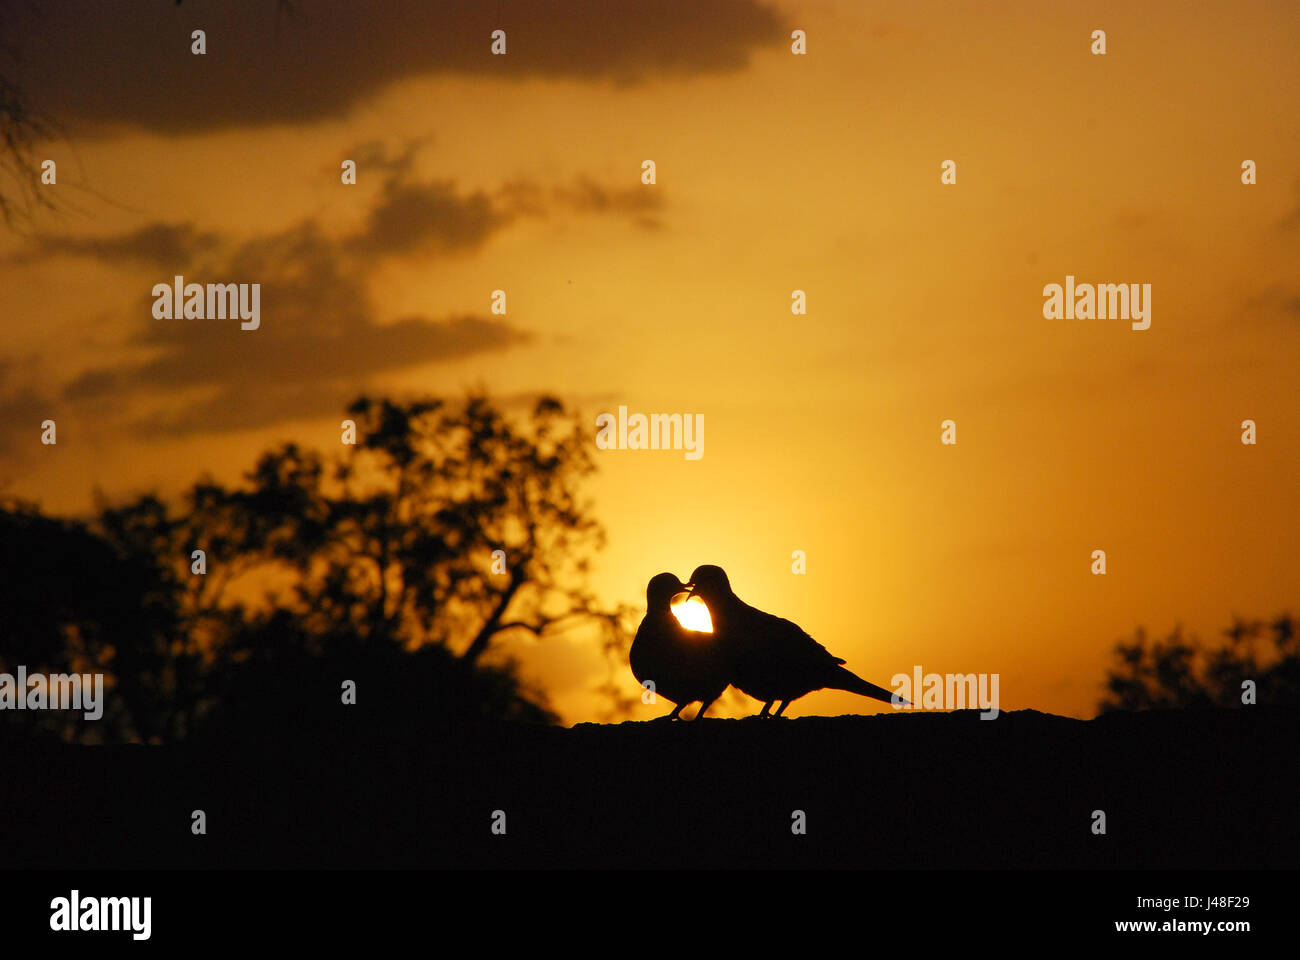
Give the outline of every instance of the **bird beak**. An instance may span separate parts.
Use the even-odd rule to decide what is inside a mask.
[[[696,596],[696,589],[694,584],[688,584],[684,585],[688,588],[687,596],[687,600],[688,600]]]

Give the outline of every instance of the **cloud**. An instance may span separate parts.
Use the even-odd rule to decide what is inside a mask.
[[[164,2],[19,4],[10,12],[22,44],[23,84],[37,107],[60,121],[80,120],[82,128],[120,124],[172,134],[245,126],[310,123],[343,116],[389,85],[407,78],[453,74],[521,80],[537,77],[635,85],[653,77],[712,74],[743,69],[756,49],[786,43],[788,32],[775,12],[756,0],[514,0],[506,4],[421,0],[277,2],[270,0],[188,0],[180,6]],[[508,55],[490,55],[491,33],[498,28],[507,31]],[[207,53],[191,54],[191,31],[205,30]]]
[[[547,187],[535,181],[510,181],[491,194],[482,190],[462,194],[454,180],[417,181],[413,178],[414,158],[423,141],[410,139],[394,149],[377,142],[360,143],[346,152],[363,169],[385,173],[377,196],[360,229],[345,240],[348,249],[374,256],[401,256],[419,253],[465,254],[477,251],[494,235],[522,217],[549,218],[562,209],[586,215],[625,216],[638,226],[654,229],[662,225],[656,214],[665,208],[664,190],[639,187],[615,188],[601,185],[586,174],[577,176],[571,184]],[[60,235],[37,237],[29,248],[2,258],[7,262],[22,264],[60,255],[90,257],[109,265],[143,265],[171,275],[198,264],[228,241],[218,232],[199,229],[194,223],[155,222],[123,234],[95,237]],[[254,270],[262,251],[254,244],[247,262]]]
[[[216,434],[265,428],[270,425],[315,418],[331,413],[337,414],[341,420],[348,403],[357,392],[356,388],[337,383],[313,383],[287,386],[276,384],[250,395],[240,395],[232,390],[222,390],[209,399],[177,410],[156,411],[134,421],[130,428],[136,435],[160,438],[205,434]]]
[[[1244,302],[1245,313],[1250,316],[1261,316],[1274,319],[1280,318],[1288,321],[1300,318],[1300,294],[1292,285],[1281,283],[1272,283],[1247,297]]]
[[[359,250],[383,254],[405,254],[424,248],[445,252],[469,251],[481,247],[490,235],[510,223],[512,215],[497,208],[490,197],[482,191],[459,197],[453,181],[440,181],[424,184],[407,183],[393,176],[384,184],[378,203],[371,209],[364,229],[354,240]]]
[[[520,216],[547,218],[567,212],[585,216],[626,216],[642,226],[658,226],[655,216],[663,207],[662,191],[610,188],[584,175],[562,186],[513,181],[496,191],[463,193],[452,180],[413,180],[414,142],[392,151],[372,142],[356,149],[388,174],[359,230],[349,234],[329,233],[312,218],[280,231],[239,239],[189,223],[156,222],[122,234],[89,238],[61,236],[40,238],[16,260],[68,255],[91,257],[111,265],[152,270],[131,315],[146,319],[143,329],[125,344],[134,359],[92,365],[63,385],[59,400],[92,417],[129,417],[125,410],[151,410],[130,425],[140,435],[200,433],[244,429],[334,413],[370,378],[433,362],[451,362],[532,342],[532,334],[501,319],[470,315],[378,317],[367,286],[372,270],[385,259],[420,254],[463,255],[477,250]],[[261,328],[243,332],[238,320],[154,319],[151,296],[142,292],[179,274],[191,282],[260,283]]]
[[[173,433],[217,431],[267,425],[338,410],[343,399],[368,377],[430,362],[449,361],[529,342],[532,335],[497,318],[454,316],[438,320],[409,316],[384,324],[375,315],[358,267],[341,242],[324,234],[313,220],[284,231],[248,240],[203,267],[202,278],[210,281],[261,283],[261,327],[255,331],[240,331],[238,320],[153,319],[150,298],[142,298],[137,310],[151,319],[132,343],[152,353],[149,359],[88,369],[64,386],[63,399],[88,406],[136,395],[147,399],[188,394],[201,387],[210,399],[181,401],[174,411],[149,416],[135,425],[139,433],[163,429]]]
[[[556,200],[579,212],[601,214],[621,213],[631,215],[639,225],[649,229],[656,229],[662,225],[660,219],[651,215],[661,211],[664,202],[662,191],[650,190],[642,186],[634,186],[621,189],[612,189],[604,187],[585,176],[579,176],[571,186],[554,188],[553,195]]]
[[[355,161],[359,168],[399,176],[406,176],[412,168],[416,154],[429,141],[428,137],[417,137],[404,140],[396,150],[390,145],[383,142],[374,140],[359,144],[347,151],[347,157]]]
[[[218,233],[199,230],[191,223],[173,224],[155,222],[128,233],[105,237],[88,237],[52,236],[39,238],[33,250],[21,252],[9,259],[19,262],[27,262],[38,258],[59,255],[88,256],[109,264],[133,262],[168,270],[188,267],[201,254],[214,249],[220,240]]]
[[[363,228],[349,243],[357,250],[384,255],[402,255],[417,252],[463,253],[478,250],[492,235],[523,216],[547,219],[560,209],[582,214],[627,216],[641,228],[655,229],[663,225],[656,215],[664,208],[664,192],[637,186],[619,189],[607,187],[582,174],[572,184],[547,187],[532,181],[513,181],[502,186],[494,196],[480,190],[468,195],[458,194],[454,181],[410,182],[395,174],[384,183],[376,205],[371,209]]]
[[[40,439],[42,421],[55,416],[57,407],[25,381],[30,381],[32,370],[40,364],[36,358],[28,357],[21,360],[0,360],[0,458],[16,462],[25,461],[41,448]]]
[[[163,366],[177,364],[217,390],[210,398],[172,410],[156,411],[132,423],[133,432],[145,436],[217,433],[248,429],[341,413],[362,388],[368,376],[429,362],[450,361],[531,341],[532,335],[494,319],[463,316],[434,321],[414,316],[391,324],[357,323],[326,335],[304,337],[274,336],[267,347],[242,354],[259,360],[236,377],[211,375],[212,370],[196,368],[194,349],[180,344],[165,357],[134,372],[130,381],[182,387]],[[237,337],[255,338],[268,328],[253,332],[228,335],[230,357],[242,346]]]
[[[0,432],[0,456],[20,461],[25,460],[40,448],[41,424],[44,419],[53,417],[56,407],[30,388],[23,387],[0,396],[0,424],[4,425]]]
[[[361,230],[349,238],[347,244],[357,250],[380,255],[399,255],[419,252],[465,253],[479,249],[491,236],[511,223],[516,213],[498,203],[484,191],[460,195],[454,181],[408,182],[396,173],[387,179]],[[203,262],[230,241],[217,232],[200,230],[194,223],[153,222],[131,232],[101,237],[46,236],[36,238],[29,248],[3,258],[19,265],[59,255],[90,257],[109,265],[144,265],[170,274]],[[249,246],[246,261],[254,270],[261,250],[256,241]],[[303,253],[311,253],[314,241],[302,232]],[[288,235],[278,238],[274,244],[284,243]]]

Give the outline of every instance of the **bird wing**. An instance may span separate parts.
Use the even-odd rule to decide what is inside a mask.
[[[754,615],[750,619],[750,633],[776,656],[794,658],[805,664],[824,662],[827,666],[845,663],[843,659],[836,657],[794,622],[750,607]]]

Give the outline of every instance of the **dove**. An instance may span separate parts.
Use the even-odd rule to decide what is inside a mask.
[[[725,571],[716,565],[702,565],[693,572],[689,586],[691,595],[700,597],[706,603],[719,644],[729,665],[731,685],[764,704],[758,716],[768,716],[773,703],[781,702],[773,716],[780,716],[791,701],[815,690],[827,688],[844,690],[887,702],[894,702],[894,694],[864,680],[843,667],[844,660],[836,657],[794,623],[757,609],[741,601],[732,590]]]
[[[637,631],[629,652],[629,662],[636,679],[643,684],[652,681],[655,694],[676,704],[675,709],[663,719],[675,720],[684,706],[698,700],[702,705],[696,716],[698,720],[729,685],[729,673],[720,645],[712,634],[684,629],[671,611],[670,602],[674,595],[687,591],[687,586],[672,573],[662,573],[652,577],[647,586],[647,611]]]

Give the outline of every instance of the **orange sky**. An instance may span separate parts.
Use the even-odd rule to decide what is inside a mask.
[[[1001,706],[1092,716],[1112,645],[1141,624],[1160,634],[1179,622],[1208,637],[1241,616],[1299,612],[1300,418],[1295,376],[1300,355],[1300,9],[1294,3],[725,3],[485,3],[449,12],[410,0],[362,23],[341,3],[303,4],[295,16],[189,0],[154,4],[102,25],[89,8],[53,12],[28,34],[31,88],[68,132],[37,151],[58,161],[60,211],[0,237],[0,485],[53,511],[84,511],[93,492],[175,491],[205,470],[231,482],[273,441],[335,444],[341,405],[362,388],[453,393],[483,383],[496,395],[556,391],[594,416],[629,409],[705,415],[704,458],[688,462],[680,452],[599,451],[592,493],[610,537],[594,578],[603,597],[640,603],[650,575],[720,563],[742,599],[794,620],[874,683],[911,671],[1000,673]],[[177,273],[212,282],[282,281],[294,302],[263,298],[261,331],[167,328],[151,321],[149,289]],[[1152,284],[1152,328],[1138,333],[1122,320],[1044,320],[1042,287],[1065,279]],[[519,650],[569,723],[593,717],[602,664],[591,650],[556,640]],[[890,709],[848,694],[817,692],[790,707],[792,716]],[[488,33],[499,25],[510,38],[507,57],[490,58]],[[39,422],[58,419],[58,449],[39,446]],[[358,186],[339,184],[339,162],[358,159]],[[205,58],[188,53],[193,27],[209,31]],[[807,30],[808,56],[790,55],[791,29]],[[509,294],[505,319],[487,312],[494,288]],[[808,316],[790,314],[791,290],[807,290]],[[958,445],[940,446],[939,423],[956,420]],[[1089,573],[1091,550],[1107,550],[1107,576]],[[1257,446],[1238,442],[1244,418],[1258,422]],[[1106,30],[1108,54],[1090,55],[1091,30]],[[940,162],[956,160],[958,184],[940,185]],[[1258,164],[1258,185],[1240,184],[1242,160]],[[807,551],[807,575],[790,573],[793,549]],[[640,184],[644,159],[657,162],[657,185]]]

